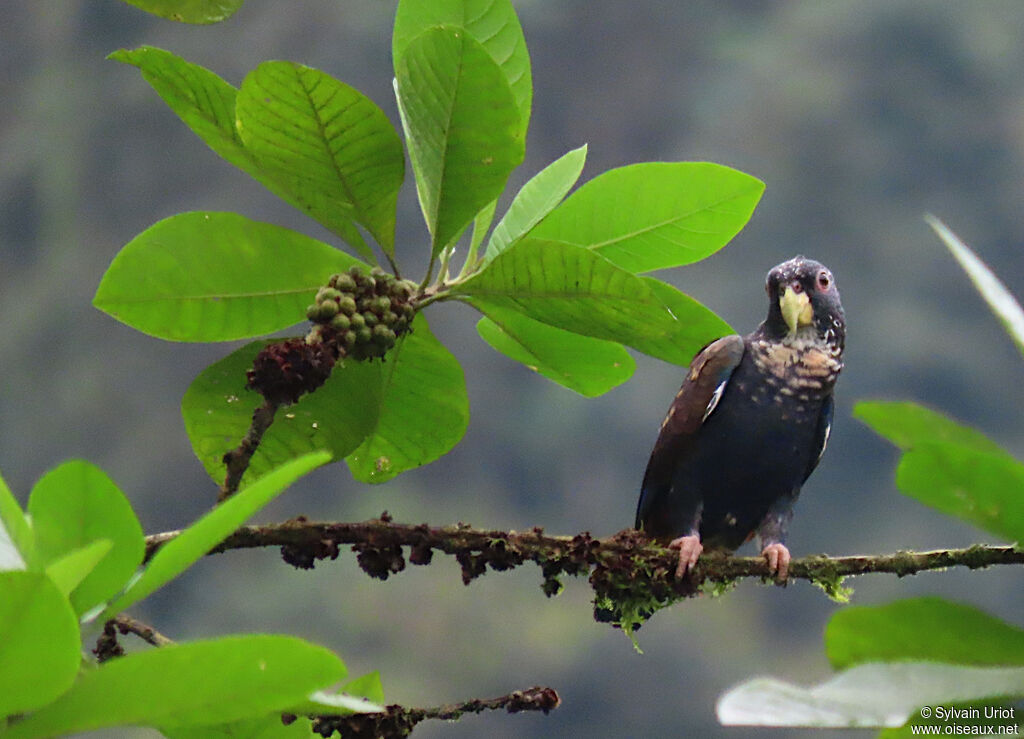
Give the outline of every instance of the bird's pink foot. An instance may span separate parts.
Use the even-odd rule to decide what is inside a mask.
[[[701,541],[699,535],[689,535],[674,539],[668,545],[670,549],[679,549],[679,561],[676,572],[676,579],[682,579],[686,574],[696,563],[703,550]]]
[[[781,582],[788,578],[788,571],[791,558],[789,551],[783,544],[777,542],[766,545],[762,550],[762,556],[766,559],[770,572],[775,574],[777,580]]]

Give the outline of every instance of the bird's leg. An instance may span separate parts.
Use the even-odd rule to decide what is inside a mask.
[[[791,556],[786,546],[778,541],[764,546],[762,550],[762,556],[766,559],[770,572],[776,575],[778,581],[785,581],[788,577],[788,570],[791,559]]]
[[[694,533],[689,535],[677,538],[671,541],[668,545],[670,549],[679,549],[679,560],[676,571],[676,578],[681,580],[696,563],[703,550],[699,534]]]
[[[781,583],[787,581],[789,565],[791,560],[790,554],[784,543],[789,523],[793,515],[793,506],[798,490],[791,495],[784,496],[773,503],[767,514],[758,527],[757,532],[761,547],[761,552],[768,565],[770,573],[774,574],[777,581]]]

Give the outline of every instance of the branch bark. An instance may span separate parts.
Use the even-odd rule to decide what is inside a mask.
[[[490,568],[503,571],[533,560],[543,569],[545,593],[558,592],[557,577],[562,574],[585,575],[591,570],[619,580],[645,580],[665,586],[681,597],[689,595],[706,583],[721,583],[747,577],[771,577],[766,563],[761,557],[737,557],[714,552],[703,555],[687,581],[676,581],[673,575],[677,554],[629,528],[607,538],[595,538],[585,532],[572,537],[547,535],[539,527],[523,532],[475,529],[463,523],[442,527],[394,523],[386,513],[380,518],[357,523],[315,522],[300,518],[278,524],[241,527],[210,552],[280,545],[284,560],[300,568],[312,568],[317,560],[338,558],[341,546],[350,544],[366,574],[383,579],[404,569],[407,561],[402,547],[409,547],[408,561],[413,564],[429,564],[434,550],[455,556],[462,566],[463,581],[467,584]],[[1009,546],[974,545],[969,548],[835,557],[812,555],[792,560],[788,577],[835,585],[843,577],[873,573],[890,573],[901,577],[928,570],[961,566],[973,569],[995,565],[1024,564],[1024,552]],[[180,533],[168,532],[147,536],[147,558]]]
[[[251,425],[238,447],[226,453],[223,458],[226,468],[226,478],[219,491],[218,502],[222,501],[237,492],[241,479],[247,469],[253,455],[258,448],[264,434],[273,422],[279,404],[271,400],[265,400],[254,412]]]
[[[398,705],[388,705],[384,713],[368,713],[339,717],[318,717],[313,720],[312,731],[328,738],[336,731],[342,737],[357,739],[376,739],[408,736],[419,722],[429,719],[452,721],[458,720],[468,713],[480,713],[486,710],[505,710],[510,713],[526,711],[540,711],[546,714],[560,705],[560,698],[555,690],[549,687],[535,686],[492,699],[474,699],[460,703],[430,708],[409,708]]]

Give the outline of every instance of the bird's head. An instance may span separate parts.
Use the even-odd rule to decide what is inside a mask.
[[[774,338],[781,339],[802,336],[842,348],[845,338],[845,318],[835,280],[830,270],[817,261],[798,256],[771,268],[766,279],[766,290],[770,300],[768,316],[764,325],[766,332]]]

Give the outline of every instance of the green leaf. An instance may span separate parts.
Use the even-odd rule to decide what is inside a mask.
[[[468,424],[469,411],[463,371],[458,361],[432,334],[424,316],[418,313],[412,325],[412,330],[383,362],[371,365],[378,374],[378,406],[375,425],[363,443],[348,456],[346,461],[354,477],[362,482],[381,483],[407,470],[429,463],[444,455],[462,439]]]
[[[1024,668],[970,667],[929,662],[896,662],[892,663],[866,663],[851,668],[818,685],[806,688],[772,678],[756,678],[732,688],[720,698],[717,704],[718,720],[724,725],[740,725],[851,728],[902,726],[919,707],[944,705],[993,697],[1024,695]]]
[[[340,688],[339,692],[363,698],[370,701],[381,704],[385,703],[385,697],[382,683],[379,671],[374,671],[363,675],[346,683]]]
[[[256,718],[208,726],[171,727],[161,726],[160,733],[168,739],[308,739],[312,737],[309,720],[301,717],[287,726],[282,723],[282,713],[278,712]]]
[[[300,717],[294,722],[286,726],[282,722],[282,713],[278,712],[256,718],[208,726],[169,727],[160,726],[160,733],[168,739],[309,739],[314,736],[311,732],[310,721],[304,717]]]
[[[1,475],[0,478],[0,571],[19,569],[24,569],[26,565],[35,563],[36,559],[34,551],[34,534],[23,511]]]
[[[432,253],[436,255],[468,224],[481,209],[501,194],[510,173],[525,156],[522,123],[511,89],[502,70],[480,43],[459,28],[434,28],[421,33],[409,42],[396,67],[397,94],[422,210],[432,237]]]
[[[946,442],[934,442],[916,446],[904,454],[897,470],[896,482],[901,492],[944,513],[955,516],[1013,542],[1024,542],[1024,465],[1004,454],[982,452],[967,446]]]
[[[93,301],[95,307],[144,333],[174,341],[212,342],[232,340],[270,333],[305,320],[305,309],[329,276],[359,262],[325,243],[294,231],[232,213],[192,212],[168,217],[138,235],[119,252],[104,275]]]
[[[271,172],[264,169],[251,152],[246,149],[236,127],[235,111],[237,90],[214,73],[198,65],[192,64],[164,50],[145,45],[135,50],[119,50],[108,57],[138,67],[146,80],[182,120],[216,153],[251,176],[280,198],[322,223],[327,224],[367,259],[373,259],[373,253],[347,214],[324,202],[303,200],[302,194],[290,189],[291,183],[277,181]]]
[[[46,473],[35,485],[29,498],[28,507],[36,534],[37,550],[43,564],[48,565],[99,540],[109,540],[112,549],[76,588],[70,599],[76,613],[80,615],[117,594],[141,564],[146,549],[143,530],[128,500],[111,479],[99,468],[85,461],[73,460],[64,463]]]
[[[292,460],[260,478],[220,504],[158,550],[140,577],[127,588],[123,595],[107,608],[100,620],[112,617],[149,595],[185,570],[203,556],[301,476],[329,461],[330,455],[325,452],[315,452]]]
[[[128,3],[157,16],[180,22],[194,24],[211,24],[225,20],[234,14],[241,7],[245,0],[123,0]]]
[[[903,600],[880,606],[857,606],[844,608],[836,612],[826,628],[825,641],[827,654],[834,668],[842,668],[873,661],[922,660],[982,666],[1024,666],[1024,629],[1008,624],[972,606],[933,597],[924,597]]]
[[[672,361],[683,366],[688,366],[697,353],[712,341],[727,335],[736,333],[733,328],[716,314],[698,301],[669,284],[650,276],[642,276],[641,280],[676,320],[669,349],[669,356],[673,357]]]
[[[587,146],[585,145],[567,153],[539,172],[524,185],[516,195],[507,212],[495,228],[489,241],[485,256],[492,259],[528,232],[559,204],[578,179],[586,160]]]
[[[1024,353],[1024,309],[988,266],[941,221],[930,214],[925,216],[926,221],[938,235],[968,275],[979,292],[1002,323],[1020,350]]]
[[[399,136],[381,109],[361,92],[316,69],[285,61],[264,62],[246,76],[238,94],[236,106],[237,127],[244,143],[263,169],[267,170],[301,202],[311,204],[310,214],[316,219],[331,213],[322,223],[330,229],[339,215],[364,225],[388,255],[393,255],[397,195],[404,176],[404,154]]]
[[[912,402],[863,401],[855,405],[853,415],[903,450],[909,449],[924,443],[939,441],[951,442],[983,452],[1008,455],[1001,447],[976,429],[956,422],[946,416]]]
[[[45,572],[56,585],[64,597],[68,597],[108,554],[113,547],[113,542],[107,539],[100,539],[50,562],[46,567]],[[86,609],[75,609],[79,613]]]
[[[507,0],[434,0],[427,2],[420,0],[400,0],[396,14],[392,43],[393,65],[396,70],[405,51],[411,41],[423,32],[436,27],[449,26],[463,29],[479,43],[500,67],[511,90],[520,115],[522,136],[525,137],[531,111],[532,85],[530,61],[521,26],[511,3]]]
[[[588,397],[596,397],[627,381],[635,369],[635,362],[621,344],[580,335],[536,321],[516,311],[492,308],[477,324],[477,332],[492,348],[557,383]]]
[[[45,574],[20,571],[0,572],[0,704],[0,728],[5,716],[35,709],[50,702],[66,691],[74,681],[80,661],[80,641],[78,621],[67,600]]]
[[[375,426],[380,400],[379,370],[371,363],[350,361],[336,364],[326,383],[314,392],[304,395],[298,403],[278,410],[273,423],[265,433],[243,479],[244,483],[308,452],[322,450],[330,453],[332,462],[344,458],[363,441]],[[226,471],[222,458],[227,451],[237,446],[250,426],[254,410],[264,401],[259,394],[246,388],[246,370],[251,368],[256,354],[270,342],[261,341],[248,344],[203,370],[188,388],[182,400],[182,412],[186,430],[194,451],[212,478],[219,483],[223,481]]]
[[[764,190],[764,182],[736,170],[708,162],[649,162],[610,170],[583,185],[530,232],[536,238],[565,242],[592,249],[623,269],[637,273],[688,264],[706,258],[730,241],[748,221]]]
[[[693,357],[694,338],[711,334],[707,340],[722,336],[716,332],[727,325],[698,303],[666,284],[636,276],[614,265],[591,250],[557,242],[547,242],[527,236],[498,256],[476,275],[451,289],[453,294],[467,300],[485,315],[494,310],[513,310],[546,324],[587,336],[625,344],[650,355],[686,366]]]
[[[72,689],[44,709],[11,726],[6,737],[24,739],[87,731],[110,726],[134,725],[185,726],[224,723],[287,708],[312,692],[344,677],[344,663],[327,649],[292,637],[256,635],[172,645],[119,657],[81,675]]]
[[[316,715],[349,715],[353,713],[372,713],[385,711],[384,694],[379,672],[374,671],[348,682],[335,692],[321,690],[312,694],[309,700],[291,708],[289,712],[297,714]]]
[[[231,163],[255,176],[255,164],[235,130],[235,88],[213,72],[195,64],[190,63],[165,50],[149,46],[143,46],[134,50],[122,49],[110,54],[107,58],[138,67],[144,78],[179,117],[215,152]]]

